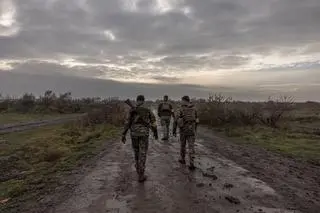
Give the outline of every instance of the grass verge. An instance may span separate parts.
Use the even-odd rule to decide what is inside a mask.
[[[115,137],[118,133],[118,129],[110,125],[97,125],[93,127],[84,128],[80,129],[70,124],[63,124],[65,125],[48,126],[25,132],[8,134],[0,137],[0,212],[13,212],[23,204],[25,209],[29,207],[24,205],[31,205],[46,194],[55,189],[62,180],[62,178],[67,172],[80,165],[83,161],[97,154],[106,140]]]
[[[241,127],[228,127],[216,129],[217,131],[221,132],[227,136],[233,138],[240,140],[235,140],[237,143],[254,145],[262,147],[272,151],[275,151],[288,156],[299,158],[315,163],[320,163],[320,135],[315,134],[310,132],[304,132],[280,129],[276,129],[270,128],[263,126],[245,126]]]

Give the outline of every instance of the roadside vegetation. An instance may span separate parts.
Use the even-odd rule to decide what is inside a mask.
[[[93,110],[101,109],[108,103],[112,101],[117,101],[117,98],[100,99],[102,98],[81,98],[81,99],[72,97],[71,93],[67,92],[62,94],[57,94],[50,90],[43,93],[39,98],[30,93],[26,93],[22,96],[17,98],[7,96],[6,98],[0,94],[0,125],[6,124],[26,122],[36,120],[43,120],[53,118],[57,118],[70,115],[71,114],[80,114],[89,112]]]
[[[65,177],[73,170],[78,168],[105,148],[107,144],[119,137],[119,128],[123,123],[126,110],[124,104],[116,100],[112,99],[105,100],[89,99],[74,100],[70,97],[63,102],[57,98],[26,98],[26,95],[19,99],[9,100],[8,98],[1,102],[2,105],[9,106],[2,110],[2,118],[7,116],[9,120],[11,115],[20,114],[19,121],[25,121],[30,119],[47,118],[58,115],[62,116],[69,113],[86,113],[86,116],[81,116],[78,120],[59,125],[42,127],[23,132],[6,134],[0,135],[0,212],[19,212],[19,209],[28,209],[38,205],[47,194],[56,190],[56,188],[62,185]],[[29,104],[23,101],[21,101],[26,99],[31,100]],[[49,100],[50,104],[44,105]]]
[[[45,196],[63,184],[63,180],[72,171],[82,166],[85,162],[99,153],[106,147],[105,144],[119,137],[119,128],[123,123],[128,107],[122,102],[116,98],[103,99],[99,98],[87,98],[77,99],[72,97],[70,92],[58,95],[51,91],[46,91],[42,96],[36,97],[32,94],[25,94],[20,98],[0,97],[0,125],[37,120],[55,118],[72,114],[86,114],[77,120],[65,124],[43,127],[23,132],[0,135],[0,212],[16,212],[20,209],[27,209],[37,205]],[[264,102],[247,102],[233,101],[231,97],[227,97],[220,94],[213,94],[207,99],[192,99],[198,108],[201,124],[209,127],[227,137],[232,138],[234,142],[247,146],[256,146],[319,165],[320,161],[320,104],[315,102],[295,103],[292,97],[271,98]],[[153,106],[158,102],[147,102],[148,106]],[[175,107],[179,103],[173,102]]]
[[[315,102],[295,103],[293,98],[284,96],[276,98],[270,97],[268,101],[264,102],[245,102],[233,101],[231,97],[227,97],[220,94],[213,94],[206,100],[196,100],[200,118],[202,124],[211,127],[218,132],[222,133],[226,136],[237,139],[233,141],[247,145],[254,145],[281,153],[287,156],[299,158],[320,165],[320,104]]]

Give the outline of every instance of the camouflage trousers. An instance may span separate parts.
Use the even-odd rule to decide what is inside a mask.
[[[188,152],[189,156],[190,164],[194,164],[195,152],[195,137],[194,135],[192,136],[181,134],[180,135],[180,154],[181,160],[185,160],[186,150],[186,146],[188,143]]]
[[[164,138],[169,138],[169,133],[170,123],[171,117],[169,116],[164,116],[162,117],[161,118],[161,125],[163,129],[163,134]]]
[[[150,137],[146,136],[133,136],[131,137],[132,143],[132,147],[134,151],[135,163],[136,170],[138,174],[139,175],[143,175],[145,171],[146,157],[147,159],[148,143],[149,143],[148,138]]]

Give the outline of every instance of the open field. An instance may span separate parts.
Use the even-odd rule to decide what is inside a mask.
[[[56,126],[44,127],[29,131],[18,133],[13,133],[0,137],[0,171],[1,175],[0,184],[0,200],[11,199],[7,201],[13,205],[7,205],[5,209],[9,209],[22,204],[25,200],[29,200],[28,205],[32,205],[31,201],[35,202],[47,193],[48,193],[60,184],[65,174],[69,171],[80,165],[84,160],[88,159],[101,151],[104,143],[113,138],[118,134],[118,130],[114,127],[110,125],[99,125],[93,128],[85,128],[83,129],[73,128],[71,124],[65,124]]]
[[[277,101],[261,103],[231,102],[224,99],[221,101],[215,101],[203,103],[199,103],[198,106],[201,124],[214,128],[212,129],[234,139],[239,139],[234,141],[246,146],[250,145],[259,146],[268,150],[281,153],[288,156],[310,161],[316,163],[320,163],[320,103],[295,103],[290,101],[284,102]]]
[[[167,143],[150,139],[147,167],[148,180],[142,185],[137,183],[133,157],[129,137],[126,144],[119,143],[119,128],[123,123],[128,108],[122,102],[114,100],[104,101],[93,99],[72,100],[62,101],[51,96],[49,108],[43,107],[42,99],[36,100],[30,109],[25,105],[21,108],[21,100],[17,100],[5,113],[20,113],[20,109],[27,112],[30,116],[40,108],[48,114],[66,114],[81,105],[81,112],[87,112],[84,116],[71,123],[38,128],[33,130],[17,133],[6,133],[0,140],[0,173],[5,175],[0,178],[0,211],[7,213],[19,212],[32,213],[68,213],[77,212],[90,213],[115,211],[132,212],[177,212],[192,213],[196,211],[207,212],[279,213],[317,213],[320,206],[320,184],[318,180],[320,173],[319,113],[320,107],[319,103],[295,103],[290,99],[286,99],[256,103],[238,102],[218,96],[203,100],[194,100],[201,121],[196,140],[196,170],[192,172],[178,163],[180,144],[178,138],[170,138]],[[148,102],[148,106],[156,113],[157,103]],[[159,124],[158,131],[162,129]]]
[[[233,141],[244,146],[252,145],[262,147],[274,152],[277,152],[289,157],[293,157],[315,163],[320,164],[320,134],[315,134],[303,132],[298,132],[287,130],[281,130],[269,128],[261,126],[256,126],[252,127],[233,127],[219,128],[215,129],[215,130],[224,134],[224,135],[237,140]]]
[[[45,114],[27,113],[0,113],[0,125],[11,124],[15,124],[27,122],[36,121],[46,120],[60,118],[65,117],[70,115],[68,114]]]

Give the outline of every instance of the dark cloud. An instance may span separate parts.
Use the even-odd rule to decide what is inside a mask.
[[[305,63],[313,63],[320,54],[320,0],[314,0],[267,0],[263,1],[247,0],[188,0],[172,1],[164,0],[160,1],[150,0],[67,0],[0,0],[1,13],[10,12],[8,20],[0,20],[0,60],[14,59],[22,61],[16,64],[15,71],[37,74],[58,74],[90,77],[105,76],[111,78],[131,78],[143,76],[153,79],[173,83],[178,83],[185,70],[196,72],[204,69],[210,71],[236,69],[256,63],[256,54],[262,58],[275,54],[281,57],[293,56],[299,59],[305,57]],[[72,58],[88,66],[78,66],[71,68],[57,64]],[[284,60],[277,60],[276,66],[282,67],[281,61],[288,67],[293,67],[295,62],[292,58],[289,66]],[[10,9],[4,2],[12,2],[15,10]],[[262,65],[251,67],[259,69],[264,68],[262,63],[273,63],[261,61]],[[27,59],[39,60],[41,62],[29,61],[23,65]],[[167,78],[175,73],[177,77]],[[57,60],[54,64],[48,60]],[[155,3],[162,2],[162,6]]]
[[[137,8],[140,4],[139,12],[131,12],[124,9],[123,1],[113,0],[75,1],[77,0],[65,1],[34,0],[28,1],[16,0],[16,5],[18,9],[18,20],[21,25],[21,30],[18,36],[0,42],[1,48],[1,56],[18,54],[27,57],[38,54],[55,55],[62,52],[73,55],[98,55],[102,49],[107,55],[120,54],[125,54],[131,51],[147,51],[151,54],[172,55],[223,51],[230,54],[234,51],[253,51],[273,49],[285,46],[295,46],[304,45],[311,41],[318,41],[319,35],[320,2],[316,0],[309,0],[305,1],[291,0],[276,1],[270,0],[260,4],[252,0],[219,0],[185,1],[175,9],[159,15],[147,11],[152,1],[138,1]],[[102,34],[105,29],[111,30],[119,42],[108,41]],[[182,12],[183,7],[190,7],[189,15]]]

